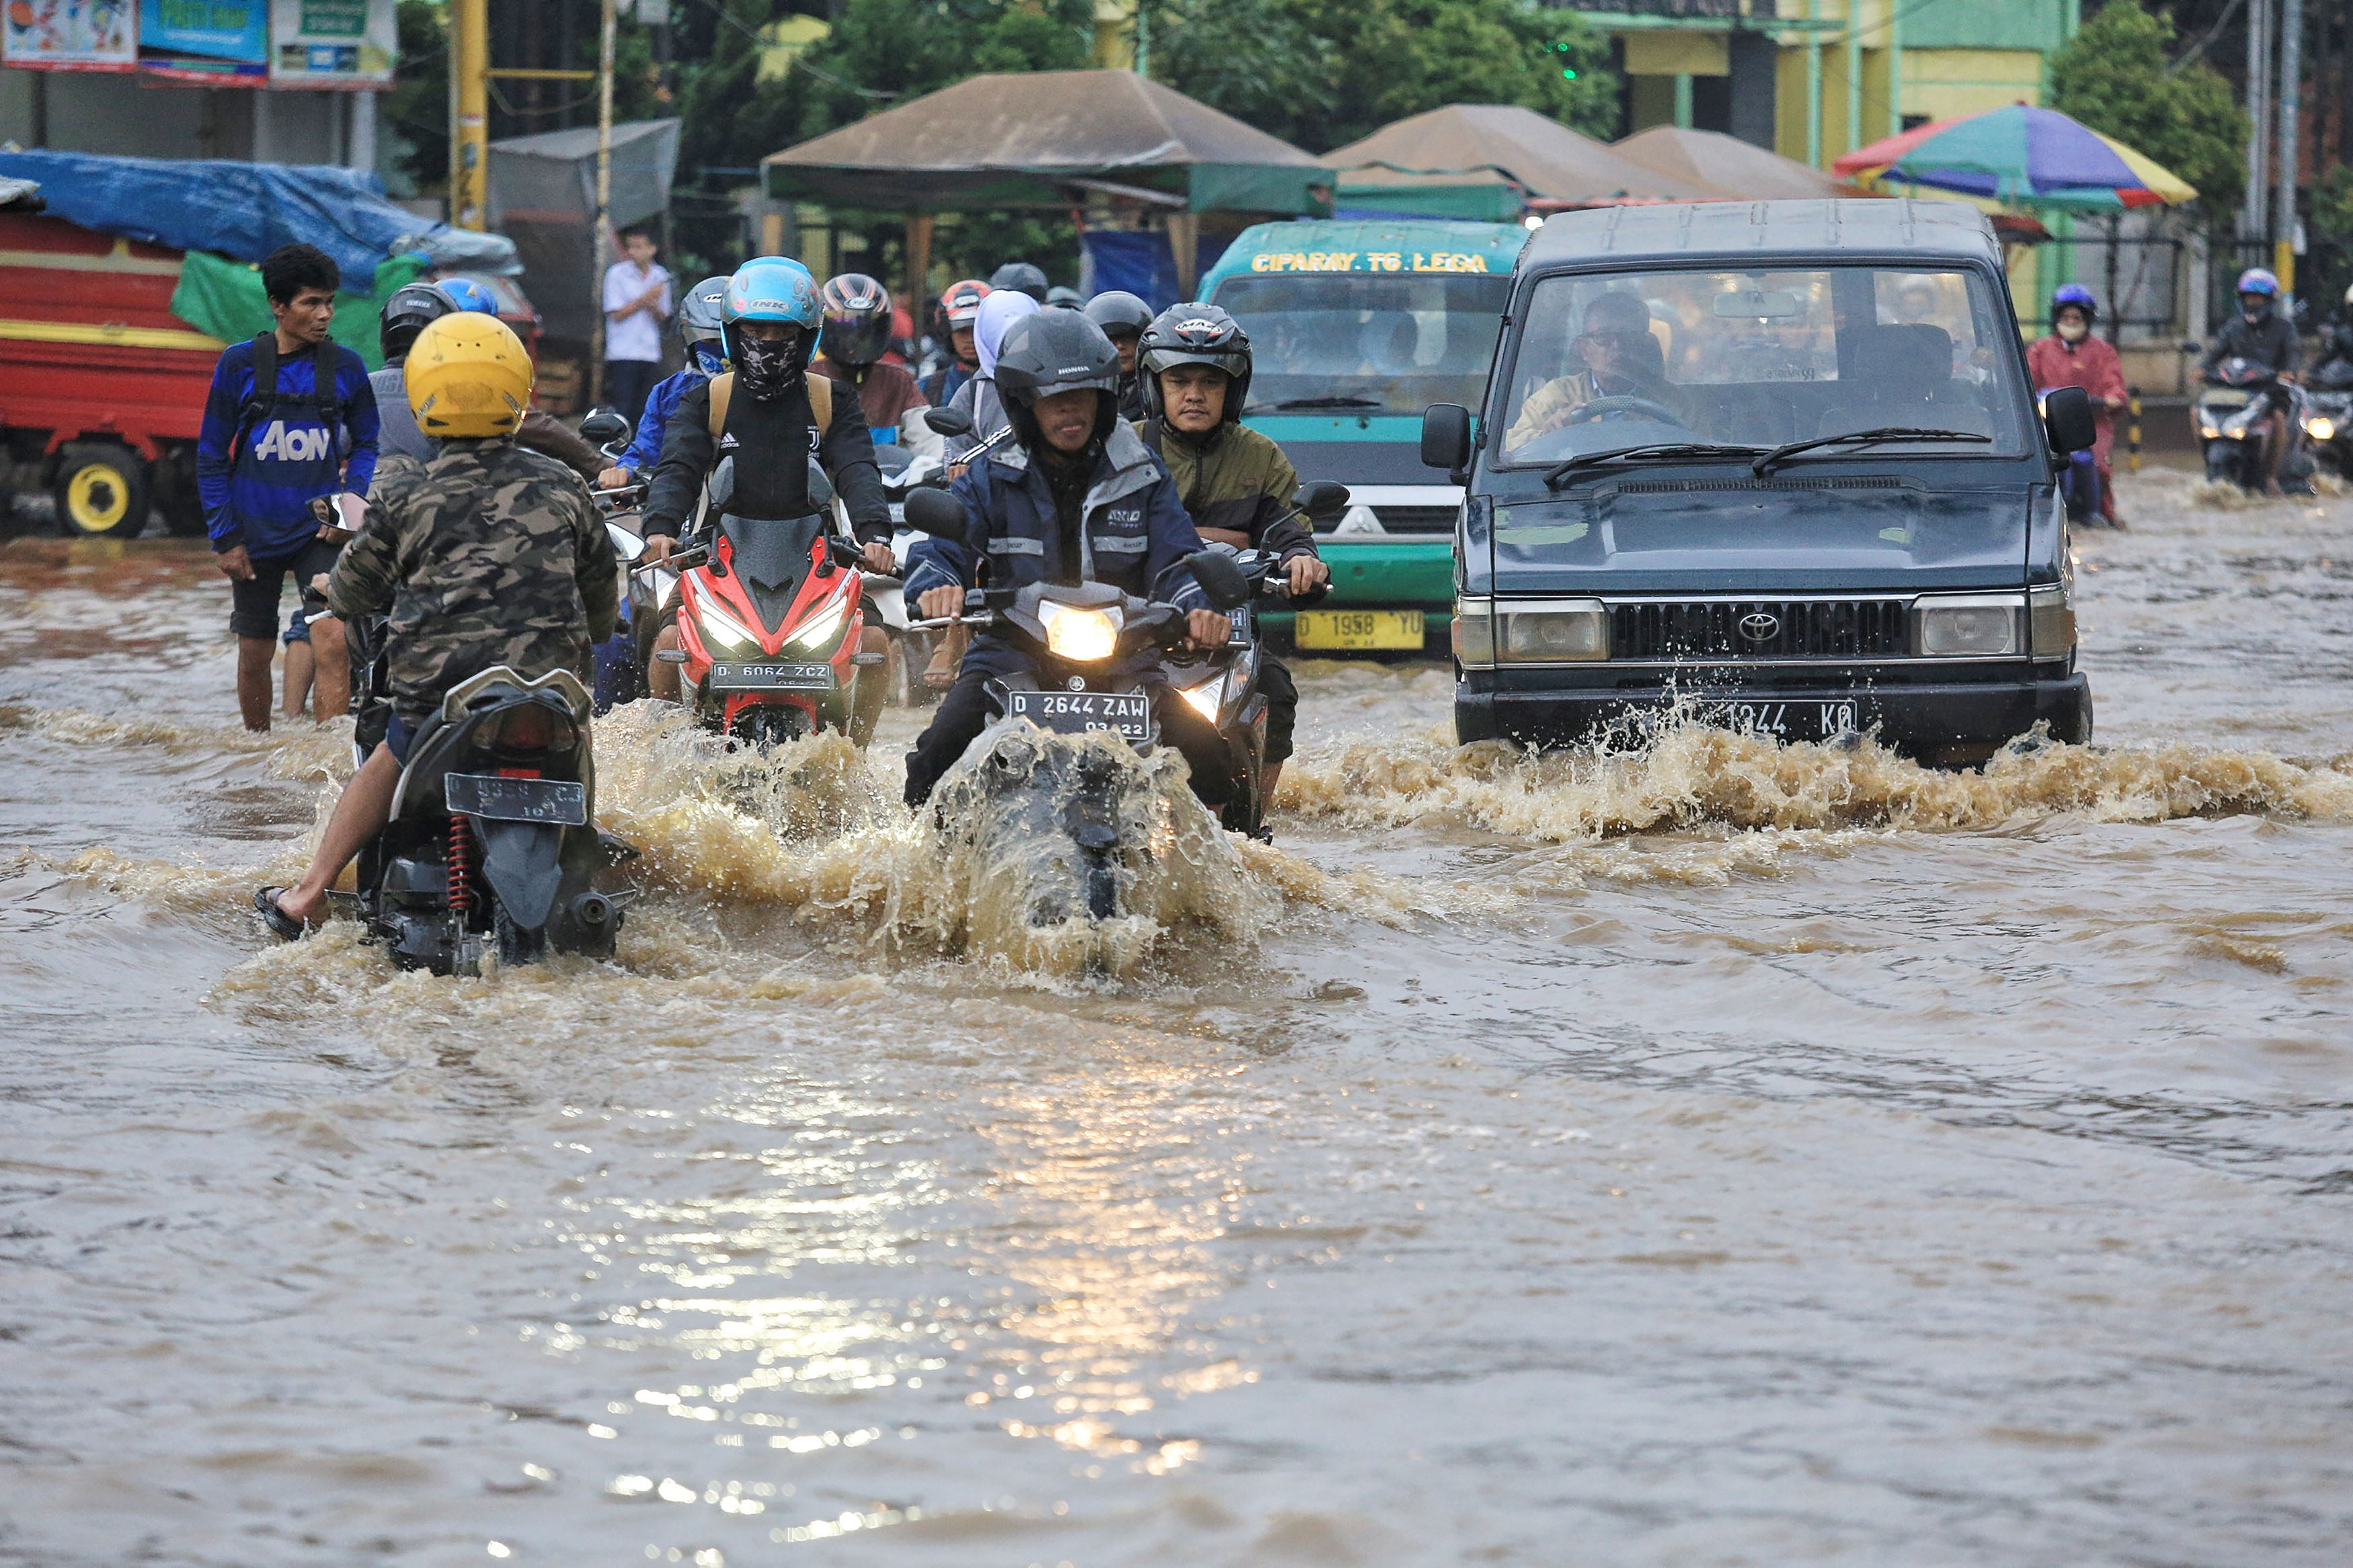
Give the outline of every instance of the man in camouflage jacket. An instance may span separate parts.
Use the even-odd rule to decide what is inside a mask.
[[[333,614],[355,619],[389,611],[387,662],[394,710],[390,729],[343,792],[310,868],[293,889],[263,890],[290,922],[317,914],[336,875],[385,825],[411,740],[452,688],[484,669],[503,664],[528,679],[565,668],[588,678],[593,644],[614,634],[618,616],[618,564],[609,534],[582,479],[558,463],[504,437],[444,440],[429,463],[396,458],[378,469],[367,518],[329,577],[326,596]]]

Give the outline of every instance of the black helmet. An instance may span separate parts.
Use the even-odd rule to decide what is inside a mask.
[[[988,281],[991,289],[1011,289],[1029,294],[1041,304],[1048,302],[1049,280],[1043,271],[1032,264],[1016,261],[1003,264],[991,276]]]
[[[881,284],[868,275],[850,273],[832,277],[820,290],[825,315],[819,331],[819,351],[835,363],[847,367],[863,367],[878,362],[890,345],[892,309],[891,299]]]
[[[1239,323],[1223,309],[1213,304],[1180,303],[1161,313],[1144,332],[1139,353],[1147,412],[1154,418],[1166,415],[1158,377],[1162,372],[1184,364],[1208,364],[1224,372],[1229,379],[1222,419],[1237,423],[1247,399],[1252,364],[1250,341]]]
[[[384,305],[380,317],[379,338],[383,358],[389,363],[406,358],[417,336],[428,322],[455,312],[458,308],[447,293],[431,283],[413,282],[397,289]]]
[[[1150,307],[1139,297],[1124,290],[1111,290],[1097,295],[1084,306],[1084,314],[1115,340],[1120,336],[1138,337],[1151,326],[1154,317]]]
[[[1033,444],[1039,433],[1032,410],[1039,399],[1082,389],[1100,393],[1093,438],[1099,441],[1109,435],[1118,417],[1119,353],[1098,326],[1077,311],[1042,310],[1018,318],[1008,327],[997,351],[995,384],[1018,436],[1025,445]]]
[[[1066,286],[1053,286],[1048,289],[1044,303],[1050,308],[1060,308],[1076,310],[1083,308],[1086,300],[1076,289]]]

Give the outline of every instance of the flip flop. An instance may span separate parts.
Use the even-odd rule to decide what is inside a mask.
[[[263,887],[256,892],[253,901],[255,910],[271,932],[285,942],[300,941],[306,932],[303,923],[285,912],[278,902],[278,896],[287,889],[281,887]]]

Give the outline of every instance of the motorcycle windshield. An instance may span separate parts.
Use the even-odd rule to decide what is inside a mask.
[[[721,533],[731,544],[733,571],[743,579],[767,631],[780,627],[813,566],[814,548],[823,530],[825,520],[816,514],[787,520],[756,520],[729,514],[722,518]]]

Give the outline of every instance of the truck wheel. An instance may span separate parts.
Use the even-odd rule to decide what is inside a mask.
[[[53,491],[60,528],[69,536],[133,538],[143,530],[148,518],[149,496],[144,466],[130,449],[111,442],[74,443],[64,447]]]

